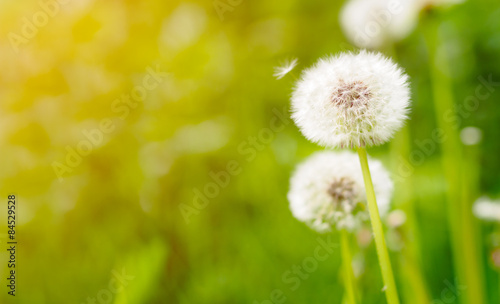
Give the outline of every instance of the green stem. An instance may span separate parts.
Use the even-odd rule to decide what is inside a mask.
[[[380,266],[383,280],[385,285],[386,299],[389,304],[399,304],[399,300],[391,264],[388,251],[385,240],[382,224],[379,213],[369,168],[366,150],[364,147],[359,147],[357,150],[363,174],[367,198],[370,217]]]
[[[347,303],[352,304],[356,304],[355,287],[354,276],[352,268],[352,260],[347,230],[343,229],[340,232],[342,261],[344,273],[344,280],[346,293],[346,297]]]

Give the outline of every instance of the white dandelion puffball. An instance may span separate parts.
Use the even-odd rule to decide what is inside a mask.
[[[398,41],[406,37],[415,27],[417,23],[422,0],[350,0],[343,7],[340,14],[340,22],[343,32],[352,43],[358,47],[376,49],[387,43]]]
[[[473,208],[473,212],[476,217],[483,220],[490,221],[496,221],[500,222],[500,201],[494,201],[486,197],[481,197],[474,203]]]
[[[305,223],[318,232],[329,232],[334,226],[338,229],[345,229],[352,230],[360,226],[361,222],[368,219],[368,209],[366,203],[366,195],[361,167],[357,155],[349,151],[337,152],[325,151],[315,153],[297,167],[290,180],[290,189],[287,196],[289,201],[292,214],[299,220]],[[387,213],[392,194],[393,184],[387,172],[380,161],[370,160],[370,166],[380,214],[383,215]]]
[[[292,106],[292,118],[299,127],[306,138],[323,146],[334,147],[354,147],[378,145],[388,141],[398,129],[402,127],[409,111],[410,93],[406,74],[392,61],[380,54],[364,51],[357,53],[346,53],[321,59],[312,67],[303,72],[301,78],[296,84],[291,100]]]

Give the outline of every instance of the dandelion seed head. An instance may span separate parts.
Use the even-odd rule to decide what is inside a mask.
[[[306,223],[313,229],[320,232],[332,231],[331,228],[353,230],[359,227],[363,221],[368,220],[368,216],[362,171],[356,154],[349,151],[339,152],[326,151],[315,153],[298,166],[291,178],[288,196],[292,213],[299,220]],[[381,214],[385,214],[388,210],[393,186],[388,173],[380,162],[375,160],[370,160],[371,170],[379,208]]]
[[[282,78],[290,72],[296,67],[298,63],[298,59],[296,58],[294,58],[294,59],[286,61],[283,65],[275,67],[273,76],[277,78],[277,79],[281,79]]]
[[[473,208],[473,212],[476,217],[483,220],[488,221],[496,221],[500,222],[500,201],[494,201],[489,198],[485,197],[481,197],[474,203]]]
[[[364,48],[377,49],[387,43],[400,40],[407,36],[415,27],[417,23],[422,0],[349,0],[343,7],[340,14],[340,22],[343,32],[352,43],[360,48]]]
[[[389,140],[398,129],[403,125],[409,111],[410,95],[407,77],[399,67],[390,60],[377,53],[368,52],[363,50],[358,53],[346,53],[321,59],[312,67],[304,71],[301,78],[296,84],[291,100],[292,106],[292,117],[306,138],[323,146],[332,147],[355,147],[377,145],[384,143]]]
[[[460,133],[460,137],[464,145],[476,145],[480,143],[482,139],[482,130],[476,127],[465,127],[467,128],[462,129]]]

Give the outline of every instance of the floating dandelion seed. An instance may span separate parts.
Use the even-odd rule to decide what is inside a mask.
[[[483,220],[490,221],[500,221],[500,201],[494,201],[486,197],[481,197],[474,203],[473,208],[473,212],[476,217]]]
[[[281,79],[282,78],[296,67],[298,63],[298,59],[294,58],[293,60],[288,60],[281,66],[275,67],[273,77],[274,75],[277,79]]]
[[[364,51],[357,53],[346,53],[321,59],[312,67],[304,71],[301,78],[296,85],[291,99],[293,112],[292,117],[306,138],[323,146],[332,147],[361,147],[382,144],[389,140],[398,129],[402,127],[409,111],[410,93],[407,82],[408,78],[398,66],[389,59],[380,54]]]
[[[299,220],[306,223],[313,229],[319,232],[327,232],[332,228],[352,230],[359,226],[363,220],[368,220],[366,197],[361,169],[356,154],[346,151],[340,153],[328,151],[315,153],[298,166],[291,179],[290,189],[288,196],[292,213]],[[388,173],[379,161],[371,160],[372,173],[375,178],[375,191],[377,192],[380,211],[384,214],[388,211],[393,185]]]

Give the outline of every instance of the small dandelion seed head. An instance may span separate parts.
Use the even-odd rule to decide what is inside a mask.
[[[287,60],[283,65],[275,67],[273,76],[277,78],[277,79],[281,79],[282,78],[290,72],[296,67],[298,63],[298,59],[296,58],[295,58],[291,60]]]
[[[500,201],[494,201],[487,197],[481,197],[474,203],[473,208],[473,212],[475,216],[479,219],[487,221],[493,221],[500,222]]]
[[[385,44],[398,41],[406,37],[416,26],[418,19],[419,12],[422,7],[421,0],[348,0],[340,12],[340,24],[344,33],[353,44],[360,48],[378,49]]]
[[[316,65],[304,71],[301,78],[296,84],[291,100],[292,104],[292,117],[306,138],[323,146],[336,148],[368,146],[382,144],[389,140],[398,129],[403,125],[409,111],[410,95],[408,86],[407,77],[399,67],[381,54],[362,51],[358,53],[344,53],[340,55],[320,59]]]
[[[476,127],[465,127],[465,128],[461,130],[460,135],[461,140],[464,145],[476,145],[480,143],[482,139],[482,130]]]
[[[306,223],[313,229],[320,232],[330,232],[331,228],[353,230],[361,226],[361,223],[368,219],[366,204],[366,198],[362,173],[358,158],[354,153],[347,151],[341,153],[327,151],[315,153],[298,166],[291,179],[288,197],[293,215],[301,221]],[[371,170],[380,211],[382,215],[387,212],[392,191],[392,183],[387,172],[380,162],[371,159]]]

